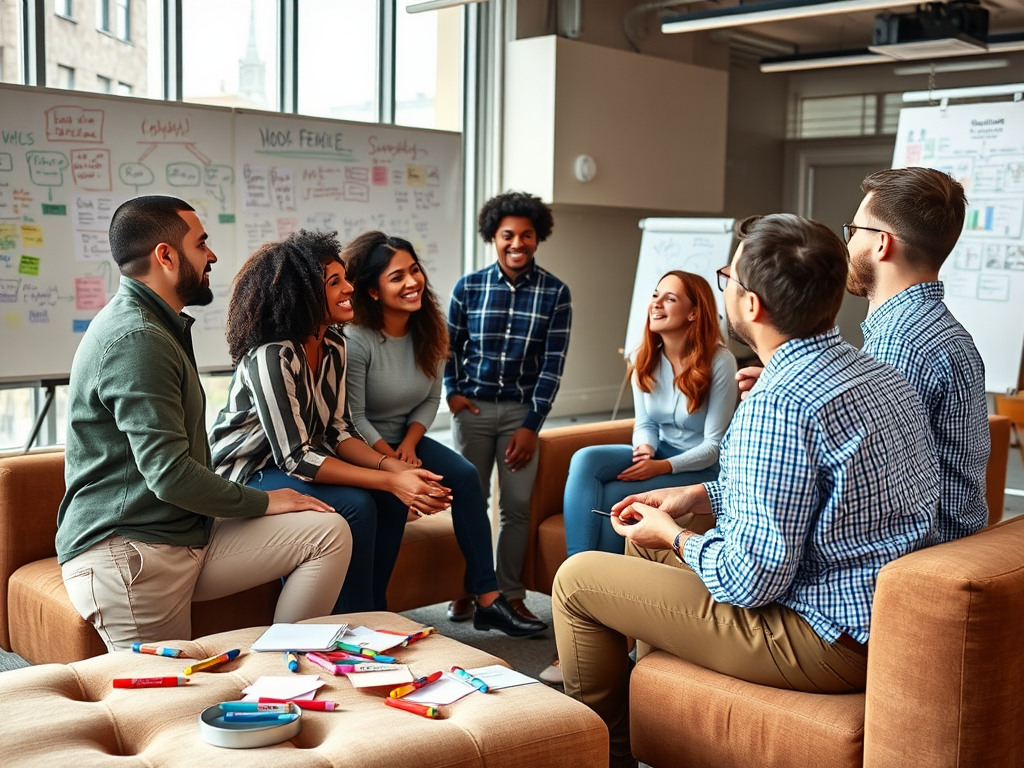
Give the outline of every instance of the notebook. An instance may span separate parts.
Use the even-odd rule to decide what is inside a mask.
[[[333,650],[336,642],[340,639],[347,629],[348,624],[297,624],[281,623],[272,625],[253,644],[250,650],[254,652],[285,651],[295,651],[300,652]]]

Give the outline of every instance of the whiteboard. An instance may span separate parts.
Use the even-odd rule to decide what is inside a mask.
[[[639,225],[643,232],[628,320],[624,349],[625,356],[630,359],[641,342],[650,299],[661,277],[670,270],[682,270],[700,275],[708,281],[716,298],[720,318],[725,318],[724,297],[717,287],[716,271],[730,263],[734,219],[716,218],[648,218],[640,221]]]
[[[945,302],[950,311],[971,334],[986,366],[986,389],[991,392],[1005,392],[1017,388],[1024,338],[1024,103],[1007,102],[940,107],[908,108],[901,111],[892,167],[923,166],[947,172],[964,185],[968,202],[964,231],[939,274],[945,286]]]
[[[206,367],[227,359],[223,322],[226,287],[235,271],[232,205],[232,112],[198,106],[134,99],[116,99],[38,88],[4,87],[0,89],[0,344],[0,381],[66,378],[78,343],[92,318],[117,291],[120,275],[110,255],[107,232],[111,215],[122,201],[138,194],[171,194],[193,204],[208,230],[211,245],[220,260],[210,274],[217,298],[209,308],[189,310],[197,317],[194,338],[197,360]]]
[[[237,188],[238,236],[242,252],[251,253],[259,244],[284,237],[300,228],[337,231],[343,243],[373,228],[412,242],[445,312],[453,288],[461,274],[461,141],[460,134],[282,115],[275,113],[237,111],[235,125],[236,164],[239,180]]]
[[[367,229],[378,228],[413,241],[442,302],[446,302],[461,272],[461,136],[455,133],[355,123],[18,86],[0,86],[0,383],[67,378],[76,348],[91,319],[117,291],[120,275],[110,255],[107,234],[110,217],[120,203],[139,194],[169,194],[183,199],[195,207],[218,259],[210,274],[214,303],[186,310],[197,318],[193,333],[197,363],[202,371],[230,369],[224,329],[231,280],[256,245],[281,238],[301,227],[337,230],[342,243]]]

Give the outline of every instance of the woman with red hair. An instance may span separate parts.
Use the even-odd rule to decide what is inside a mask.
[[[681,271],[670,271],[661,278],[650,302],[643,337],[631,368],[635,418],[632,445],[602,445],[585,447],[573,455],[566,484],[563,507],[568,556],[591,549],[623,554],[625,540],[614,531],[608,519],[590,510],[609,511],[612,505],[629,495],[655,489],[695,484],[717,479],[719,446],[737,404],[736,361],[724,344],[719,325],[715,299],[708,282],[698,275]],[[562,682],[557,660],[540,675],[545,682]]]

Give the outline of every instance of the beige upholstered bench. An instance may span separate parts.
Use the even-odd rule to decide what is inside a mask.
[[[215,747],[203,741],[198,732],[198,713],[212,704],[240,698],[240,690],[262,675],[288,675],[280,653],[249,653],[207,672],[195,673],[189,686],[173,688],[113,690],[113,677],[179,675],[187,661],[117,652],[66,665],[49,664],[0,673],[0,720],[4,737],[0,761],[5,766],[146,766],[202,766],[288,767],[449,766],[600,768],[607,765],[607,732],[601,720],[587,707],[539,683],[482,694],[475,693],[441,709],[443,719],[431,720],[384,706],[382,691],[356,691],[345,677],[320,676],[328,681],[316,697],[339,702],[335,712],[304,711],[301,732],[288,742],[256,749],[238,750]],[[467,668],[503,663],[499,658],[436,634],[395,653],[418,676],[455,665]],[[248,649],[264,627],[227,632],[173,644],[198,659],[236,648]],[[412,632],[419,625],[392,613],[366,613],[313,620],[322,623],[346,621],[350,624]],[[321,671],[302,659],[299,672],[311,674]]]

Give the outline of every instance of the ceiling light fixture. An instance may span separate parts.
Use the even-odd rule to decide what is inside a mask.
[[[831,68],[835,67],[885,63],[891,63],[891,59],[864,49],[850,49],[852,50],[824,53],[762,59],[759,70],[763,73],[776,73]]]
[[[422,2],[407,6],[405,10],[408,13],[418,13],[455,7],[468,4],[481,2],[485,2],[488,0],[429,0],[425,2]]]
[[[905,76],[938,74],[954,72],[983,70],[1005,68],[1010,64],[1008,59],[984,59],[978,60],[932,64],[897,66],[892,70],[895,75]]]
[[[1024,83],[957,88],[926,91],[905,92],[902,98],[905,103],[933,101],[945,101],[951,99],[979,98],[1004,95],[1013,95],[1016,102],[1024,93]]]
[[[667,34],[690,32],[769,22],[783,21],[834,14],[876,10],[886,10],[897,7],[911,6],[916,3],[900,0],[786,0],[780,1],[757,3],[755,7],[749,4],[671,16],[662,21],[661,32]]]

